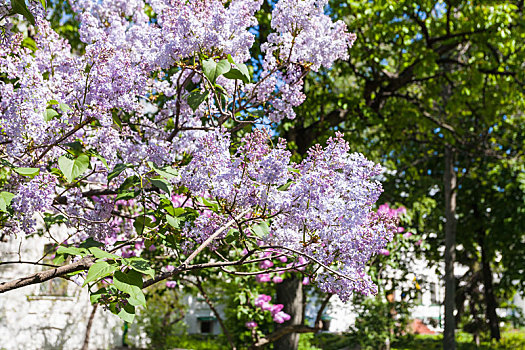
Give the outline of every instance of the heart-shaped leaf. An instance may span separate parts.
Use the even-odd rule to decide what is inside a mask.
[[[65,176],[67,178],[68,182],[72,182],[75,178],[84,173],[88,169],[90,162],[90,158],[86,155],[81,155],[76,158],[71,158],[67,155],[64,155],[59,158],[58,163],[60,169]]]

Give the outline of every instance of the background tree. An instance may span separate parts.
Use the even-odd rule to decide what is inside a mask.
[[[507,256],[506,240],[495,233],[490,242],[500,241],[499,252],[488,253],[478,231],[462,220],[475,220],[484,228],[500,214],[488,210],[492,205],[484,207],[485,214],[480,217],[473,216],[468,201],[472,197],[466,181],[478,195],[479,203],[487,203],[493,191],[480,191],[483,183],[490,184],[482,174],[488,170],[484,164],[506,168],[506,164],[522,163],[523,141],[517,125],[523,122],[523,44],[523,2],[482,2],[426,1],[422,2],[390,1],[361,3],[332,1],[331,8],[335,17],[344,19],[358,35],[350,60],[309,78],[305,85],[308,103],[298,108],[299,119],[281,124],[283,134],[294,143],[298,153],[303,153],[311,144],[323,141],[330,133],[323,130],[344,131],[354,148],[383,161],[391,169],[386,193],[411,208],[439,204],[429,213],[425,213],[425,226],[421,231],[439,233],[435,239],[429,239],[433,247],[427,256],[437,262],[443,260],[441,248],[446,241],[446,265],[445,278],[447,282],[446,317],[444,348],[453,349],[455,282],[453,270],[456,244],[460,245],[459,262],[465,262],[462,255],[469,254],[483,264],[486,317],[493,338],[499,339],[496,314],[497,299],[492,294],[493,286],[491,265],[495,263],[497,255]],[[500,197],[513,196],[510,187],[499,187]],[[457,216],[459,237],[454,238],[454,221]],[[515,238],[524,235],[518,228],[510,234]],[[511,182],[519,183],[518,173],[514,172]],[[481,255],[476,251],[482,247],[485,253]],[[520,219],[515,213],[512,222]],[[514,203],[514,210],[522,206]]]

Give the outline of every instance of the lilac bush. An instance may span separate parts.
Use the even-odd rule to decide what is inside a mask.
[[[222,273],[233,273],[235,268],[249,263],[260,268],[259,281],[281,282],[279,274],[268,272],[273,266],[271,255],[287,270],[311,269],[306,281],[347,301],[353,290],[372,295],[377,290],[365,270],[371,256],[380,253],[398,227],[390,216],[372,210],[383,189],[377,179],[382,167],[351,151],[341,134],[311,148],[303,162],[293,163],[285,141],[272,136],[276,122],[296,116],[293,108],[304,102],[303,80],[308,72],[330,67],[335,60],[346,59],[355,38],[341,21],[334,22],[324,12],[327,0],[279,0],[272,11],[271,32],[262,47],[262,66],[252,64],[250,53],[262,0],[204,1],[166,0],[71,0],[71,4],[81,23],[79,33],[84,46],[83,54],[76,51],[52,29],[41,4],[32,2],[25,15],[36,35],[34,49],[22,44],[26,34],[9,30],[20,20],[9,17],[11,9],[1,4],[0,83],[0,137],[2,165],[9,176],[0,200],[4,233],[31,234],[44,222],[54,225],[65,224],[72,236],[57,248],[57,258],[78,255],[69,272],[84,270],[85,284],[103,286],[92,295],[92,302],[101,302],[124,319],[133,319],[134,307],[145,303],[141,288],[166,280],[168,288],[175,288],[178,274],[205,268],[221,268]],[[270,309],[275,322],[283,322],[290,318],[276,304]],[[148,252],[169,256],[169,270],[148,256]],[[224,246],[243,254],[235,261],[220,250]],[[207,263],[191,264],[206,247]]]

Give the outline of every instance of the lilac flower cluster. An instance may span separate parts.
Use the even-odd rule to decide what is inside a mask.
[[[161,66],[167,66],[188,57],[192,57],[197,53],[212,54],[217,53],[230,54],[240,62],[247,61],[250,57],[249,50],[254,41],[254,35],[246,29],[257,24],[254,14],[261,6],[263,0],[233,0],[225,7],[223,1],[218,0],[200,1],[170,0],[157,0],[151,2],[152,9],[159,14],[158,21],[161,28],[161,34],[163,39],[159,57]]]
[[[270,295],[260,294],[255,298],[254,303],[255,307],[259,308],[263,311],[270,311],[270,312],[275,323],[283,323],[286,321],[290,320],[291,316],[282,311],[284,304],[275,304],[273,305],[269,303],[272,299]],[[252,323],[245,325],[249,328],[254,328],[258,325],[254,322],[255,324]]]
[[[348,49],[352,46],[356,36],[347,32],[347,27],[342,21],[332,22],[331,18],[324,13],[324,8],[329,0],[281,0],[276,4],[272,13],[271,27],[276,31],[269,34],[266,43],[262,45],[262,49],[265,53],[262,81],[257,88],[256,92],[258,100],[264,100],[271,96],[270,101],[273,109],[269,114],[271,121],[278,122],[284,118],[294,119],[295,115],[293,108],[299,105],[304,101],[305,97],[301,91],[303,86],[303,75],[309,70],[317,71],[322,67],[330,68],[335,60],[348,58]],[[279,90],[278,94],[273,93],[275,89]],[[286,73],[281,69],[286,66]]]
[[[17,215],[17,219],[16,224],[19,225],[19,229],[28,233],[34,232],[34,227],[36,222],[35,215],[37,213],[46,211],[52,206],[54,198],[56,194],[55,191],[57,183],[56,178],[47,174],[39,174],[29,181],[20,186],[17,193],[12,202],[12,207]]]
[[[372,255],[379,253],[397,229],[396,222],[385,214],[373,212],[373,206],[382,191],[380,183],[373,178],[382,172],[382,167],[367,160],[363,155],[349,152],[349,147],[340,134],[328,140],[326,149],[318,145],[309,150],[307,158],[299,164],[290,163],[290,155],[285,149],[285,144],[282,140],[274,147],[269,147],[269,134],[262,130],[257,130],[246,136],[234,157],[229,154],[229,137],[223,133],[208,134],[200,142],[202,149],[196,152],[190,164],[182,170],[181,182],[195,193],[206,193],[231,211],[240,211],[245,208],[254,208],[254,212],[262,212],[272,216],[269,235],[263,239],[267,244],[281,246],[306,255],[329,268],[316,276],[317,285],[324,291],[338,294],[343,300],[347,300],[353,290],[369,294],[375,294],[375,286],[366,274],[366,264]],[[198,242],[213,232],[203,230],[208,224],[215,228],[220,220],[215,215],[209,218],[200,217],[197,225],[187,228],[185,234]],[[264,274],[257,277],[260,282],[269,281],[271,277]],[[272,262],[263,262],[262,268],[267,268]],[[288,189],[280,188],[285,184],[289,185]]]
[[[323,12],[328,0],[280,0],[274,6],[271,24],[273,31],[262,48],[264,55],[261,74],[251,83],[220,76],[215,81],[222,86],[219,95],[204,73],[203,60],[248,62],[255,35],[249,29],[257,25],[256,16],[263,0],[201,1],[171,0],[72,0],[71,4],[81,22],[80,36],[86,47],[82,55],[72,52],[70,45],[55,32],[46,20],[43,8],[36,1],[30,8],[36,19],[36,51],[22,46],[23,34],[8,35],[0,44],[0,72],[7,77],[0,82],[0,139],[2,156],[15,167],[38,167],[42,174],[29,181],[17,181],[12,190],[16,194],[12,207],[23,231],[32,232],[34,214],[50,211],[67,215],[70,227],[76,229],[80,240],[90,235],[110,246],[125,233],[135,232],[129,219],[113,216],[117,204],[113,194],[95,197],[84,195],[92,191],[116,192],[127,177],[134,175],[144,178],[151,170],[148,161],[160,166],[177,166],[190,155],[190,163],[179,167],[180,175],[170,179],[172,185],[188,188],[192,197],[205,197],[216,202],[218,210],[204,211],[193,223],[186,223],[182,230],[186,252],[209,237],[234,216],[244,213],[252,222],[267,221],[271,232],[261,239],[264,244],[282,247],[281,252],[324,268],[311,279],[324,291],[336,293],[345,301],[353,290],[374,293],[374,287],[364,269],[371,255],[379,253],[397,227],[388,215],[371,211],[383,188],[375,179],[382,169],[361,155],[349,153],[349,147],[340,134],[329,140],[326,147],[314,146],[301,164],[292,163],[285,141],[279,140],[273,146],[268,130],[258,129],[245,135],[239,145],[231,145],[229,131],[219,127],[227,120],[264,105],[268,119],[275,122],[296,116],[293,109],[304,101],[303,78],[309,71],[331,66],[336,59],[346,59],[355,38],[341,21],[335,23]],[[89,158],[89,174],[69,184],[52,169],[59,167],[58,159],[74,141]],[[126,204],[134,214],[153,209],[160,199],[159,193],[140,191],[148,200]],[[107,177],[117,164],[126,164],[127,169],[114,178]],[[277,323],[287,319],[276,306],[271,313]],[[259,279],[280,283],[280,275],[263,275]],[[64,209],[51,208],[59,191]],[[226,235],[225,231],[210,247],[215,249]],[[271,268],[272,260],[261,262],[261,269]],[[139,241],[136,252],[144,250],[143,241]],[[200,104],[191,103],[197,94]],[[289,268],[298,268],[293,261]]]

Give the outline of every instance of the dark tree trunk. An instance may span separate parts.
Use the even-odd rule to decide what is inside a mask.
[[[83,350],[87,350],[89,348],[89,344],[90,334],[94,318],[95,317],[98,304],[94,304],[86,327],[86,331],[84,340],[83,345],[81,349]]]
[[[486,307],[486,316],[489,324],[491,339],[495,339],[499,341],[501,337],[500,333],[498,315],[497,317],[496,309],[498,305],[494,294],[493,281],[492,271],[490,266],[490,262],[487,256],[486,247],[486,239],[484,233],[482,237],[481,247],[482,263],[482,267],[484,290],[485,301]]]
[[[284,306],[283,311],[291,316],[290,320],[278,326],[278,328],[290,325],[298,325],[302,324],[303,316],[303,288],[302,281],[299,275],[294,274],[292,278],[286,279],[281,283],[277,285],[276,291],[277,293],[276,304],[283,304]],[[299,333],[290,333],[280,338],[274,342],[274,350],[295,350],[298,348],[299,338]]]
[[[445,324],[443,338],[443,348],[446,350],[456,350],[455,335],[455,318],[454,314],[455,306],[455,289],[456,285],[454,273],[456,232],[456,186],[457,178],[454,169],[454,154],[450,146],[445,146],[445,153],[444,191],[445,199],[445,216],[446,220],[445,229],[445,250],[444,254],[445,264],[445,298],[444,302],[445,314]]]

